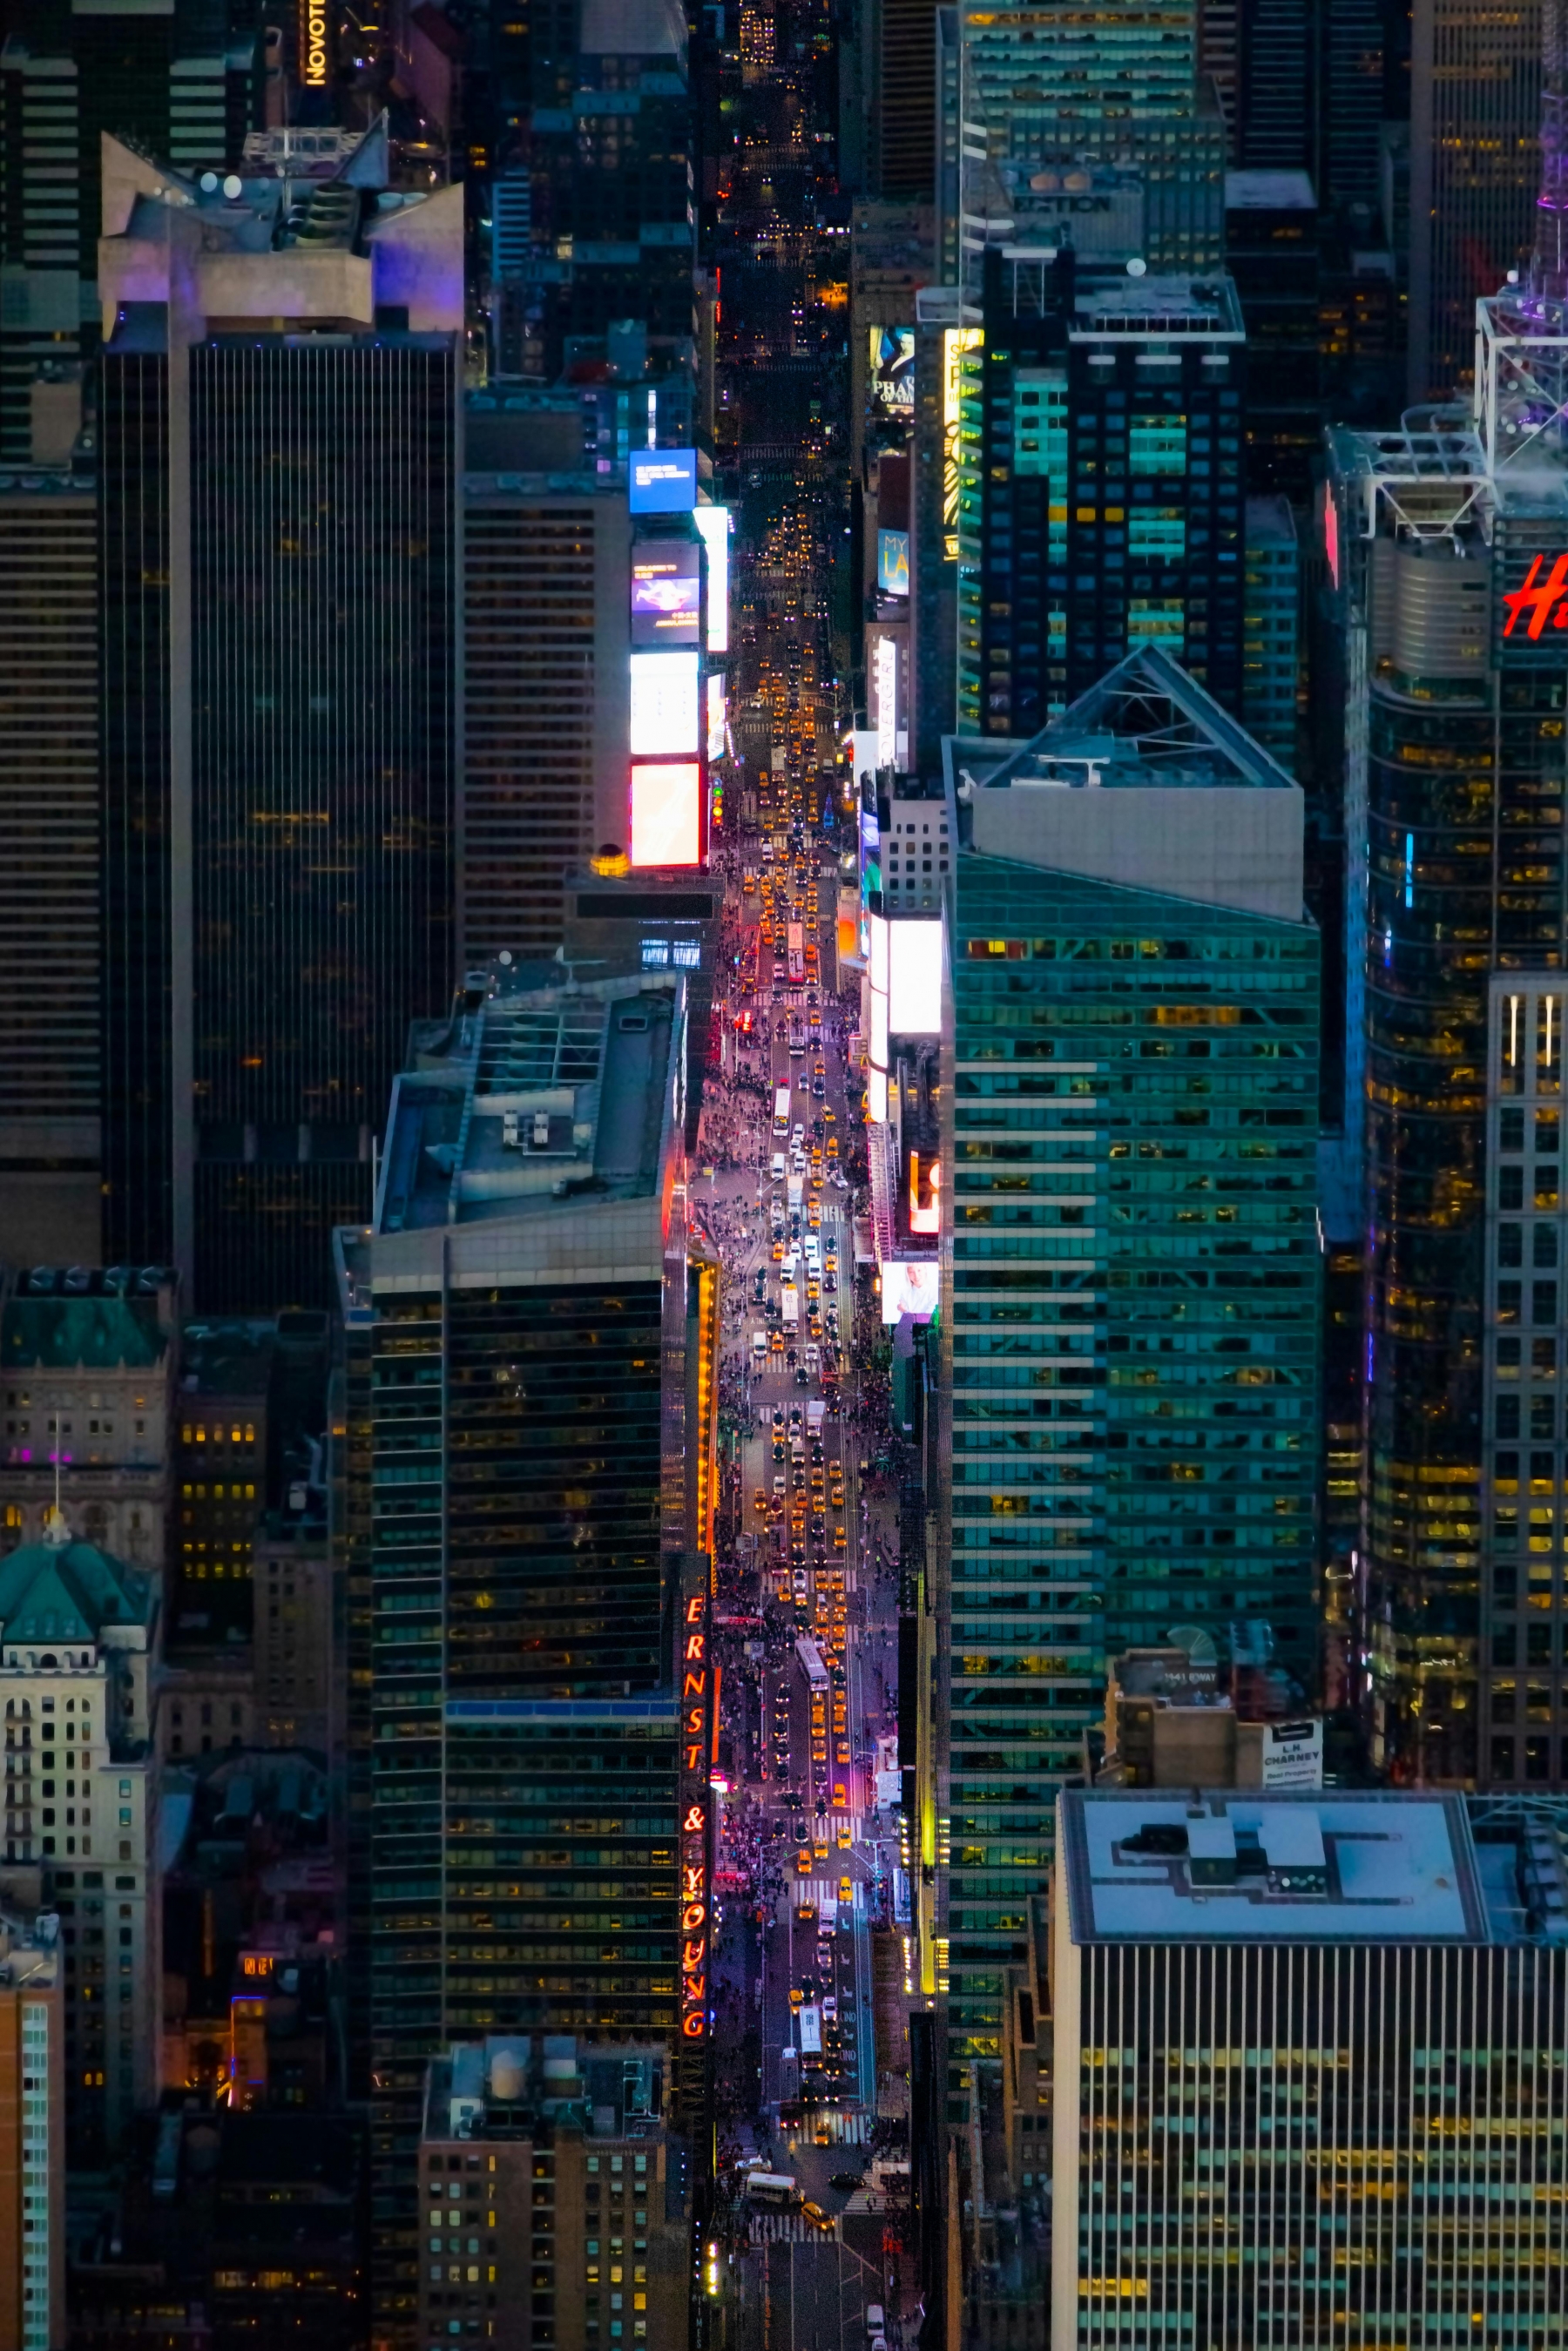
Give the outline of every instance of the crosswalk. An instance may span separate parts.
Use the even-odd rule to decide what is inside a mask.
[[[797,1880],[790,1889],[790,1907],[798,1911],[804,1904],[814,1907],[820,1918],[824,1902],[839,1902],[841,1880],[837,1878],[811,1878]],[[859,1881],[852,1883],[851,1901],[848,1906],[857,1909],[864,1907],[864,1887]],[[850,1815],[854,1838],[858,1844],[862,1831],[863,1815],[857,1813]]]

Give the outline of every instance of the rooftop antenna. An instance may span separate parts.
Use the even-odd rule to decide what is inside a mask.
[[[51,1547],[63,1548],[69,1542],[69,1536],[61,1500],[61,1426],[59,1410],[57,1406],[53,1416],[54,1437],[53,1458],[54,1464],[54,1500],[52,1508],[47,1512],[44,1532],[45,1540]]]

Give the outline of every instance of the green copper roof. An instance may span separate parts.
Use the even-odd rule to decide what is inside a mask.
[[[8,1301],[0,1322],[0,1364],[7,1368],[76,1369],[152,1368],[162,1361],[170,1342],[158,1326],[156,1301],[86,1295],[78,1298],[17,1297]]]
[[[82,1641],[94,1639],[104,1625],[145,1625],[151,1611],[151,1584],[144,1573],[82,1541],[70,1541],[61,1545],[45,1541],[23,1545],[0,1560],[0,1635],[7,1642]]]

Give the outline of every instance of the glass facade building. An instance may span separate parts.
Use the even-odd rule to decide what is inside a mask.
[[[1242,486],[1246,349],[1241,316],[1229,279],[1130,278],[1124,272],[1075,266],[1070,248],[1054,259],[988,254],[985,264],[984,331],[958,356],[956,722],[960,731],[1027,737],[1124,658],[1148,644],[1167,649],[1225,705],[1239,711],[1242,696]]]
[[[339,1235],[350,1468],[343,1497],[350,1620],[352,1855],[372,2102],[378,2313],[394,2331],[412,2318],[416,2252],[413,2167],[424,2065],[451,2039],[532,2031],[672,2043],[683,2110],[702,2109],[706,2037],[684,2022],[682,1916],[687,1745],[693,1660],[703,1657],[714,1489],[717,1270],[687,1247],[685,1221],[685,996],[678,972],[563,984],[559,967],[510,966],[466,992],[451,1023],[427,1025],[395,1090],[373,1227]],[[695,1772],[705,1802],[709,1748],[699,1732]]]
[[[1527,1757],[1559,1767],[1548,1713],[1514,1715],[1515,1690],[1487,1728],[1490,1678],[1552,1643],[1548,1584],[1525,1568],[1561,1562],[1563,1494],[1550,1323],[1533,1322],[1536,1293],[1522,1253],[1552,1244],[1504,1215],[1503,1182],[1537,1188],[1534,1156],[1501,1144],[1497,987],[1534,1010],[1554,998],[1567,914],[1563,853],[1564,687],[1551,568],[1568,536],[1568,470],[1554,435],[1537,434],[1527,469],[1509,460],[1516,434],[1531,430],[1559,350],[1525,299],[1509,294],[1479,306],[1483,365],[1471,421],[1449,412],[1393,434],[1336,434],[1328,535],[1346,650],[1345,756],[1346,1128],[1367,1238],[1364,1385],[1366,1470],[1360,1604],[1375,1757],[1399,1781],[1486,1784],[1494,1756],[1521,1780]],[[1521,1416],[1518,1440],[1500,1437],[1499,1413]],[[1528,1526],[1546,1547],[1520,1554]],[[1499,1261],[1502,1246],[1522,1252],[1517,1267]]]
[[[1033,744],[977,779],[956,869],[953,954],[952,1263],[943,1311],[950,1336],[951,1477],[946,1846],[949,2062],[995,2057],[1003,1973],[1051,1855],[1051,1789],[1082,1768],[1082,1732],[1101,1718],[1107,1655],[1201,1631],[1235,1672],[1257,1669],[1260,1691],[1312,1677],[1318,1328],[1316,1179],[1318,937],[1301,912],[1301,798],[1285,776],[1166,657],[1135,656]],[[1250,851],[1234,862],[1218,847],[1246,832]]]

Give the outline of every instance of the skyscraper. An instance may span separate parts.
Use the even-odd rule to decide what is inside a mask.
[[[1412,16],[1410,161],[1410,263],[1407,399],[1415,402],[1446,399],[1469,383],[1474,363],[1475,302],[1494,293],[1511,270],[1525,268],[1534,239],[1534,199],[1540,177],[1542,0],[1498,9],[1484,0],[1418,0]]]
[[[450,1023],[427,1025],[395,1090],[373,1224],[339,1237],[349,1362],[350,1630],[357,1910],[366,1919],[377,2241],[385,2257],[377,2306],[389,2325],[412,2319],[415,2259],[413,2159],[424,2065],[454,2036],[538,2030],[672,2043],[679,2111],[701,2116],[707,1999],[702,1924],[707,1794],[706,1582],[713,1538],[717,1269],[688,1247],[684,1199],[685,987],[673,971],[578,982],[558,966],[511,966],[464,996]]]
[[[353,156],[332,181],[286,189],[280,177],[198,186],[110,142],[106,149],[102,379],[105,1248],[110,1258],[178,1262],[204,1311],[324,1303],[330,1294],[330,1228],[369,1208],[371,1144],[410,1020],[447,1001],[453,956],[458,347],[462,310],[460,191],[410,203],[357,184]]]
[[[1242,319],[1230,280],[1129,275],[1123,267],[1075,267],[1073,252],[1019,249],[987,254],[982,336],[957,358],[960,413],[957,473],[957,720],[961,730],[1026,737],[1129,653],[1153,644],[1176,653],[1222,704],[1239,711],[1241,703],[1242,465],[1246,351]]]
[[[943,1298],[952,1411],[946,1784],[937,1802],[948,1829],[949,2066],[988,2055],[1018,1914],[1042,1882],[1053,1835],[1046,1792],[1079,1766],[1082,1738],[1101,1703],[1106,1655],[1199,1635],[1221,1658],[1305,1679],[1312,1671],[1318,1267],[1315,1217],[1317,936],[1302,912],[1302,799],[1290,779],[1165,653],[1134,654],[1026,747],[971,768],[953,925],[952,1272]]]
[[[66,2183],[64,1985],[66,1956],[57,1917],[22,1907],[17,1889],[0,1879],[0,2343],[8,2351],[50,2351],[66,2337]]]
[[[33,387],[43,374],[65,380],[80,406],[80,362],[99,347],[96,253],[100,213],[100,158],[103,138],[132,139],[148,152],[169,156],[177,169],[234,166],[256,116],[260,87],[260,17],[246,32],[220,0],[110,0],[101,6],[68,5],[68,0],[23,0],[7,14],[7,37],[0,52],[0,264],[7,289],[0,327],[0,463],[26,465],[31,458]]]
[[[1558,2098],[1558,2053],[1568,2010],[1564,1807],[1437,1793],[1095,1791],[1059,1798],[1061,1862],[1053,1884],[1052,2351],[1098,2351],[1127,2342],[1130,2304],[1155,2337],[1312,2346],[1383,2337],[1434,2351],[1465,2329],[1491,2346],[1523,2346],[1557,2325],[1553,2283],[1565,2252],[1563,2210],[1541,2121]],[[1508,2137],[1506,2221],[1493,2196],[1499,2136]]]
[[[14,1262],[93,1263],[99,1258],[99,1196],[98,578],[94,483],[56,467],[0,477],[0,1252]]]
[[[1563,1498],[1555,1330],[1521,1254],[1556,1246],[1546,1149],[1526,1155],[1523,1123],[1501,1164],[1501,1100],[1489,1145],[1489,1082],[1500,1084],[1493,977],[1531,1019],[1552,1001],[1563,955],[1563,682],[1555,634],[1564,574],[1556,552],[1568,539],[1568,458],[1555,420],[1561,397],[1562,269],[1543,253],[1530,284],[1478,305],[1480,369],[1471,416],[1444,411],[1394,433],[1335,434],[1326,528],[1344,639],[1346,1128],[1368,1247],[1364,1379],[1368,1468],[1362,1601],[1375,1756],[1399,1779],[1468,1782],[1489,1769],[1493,1733],[1521,1766],[1528,1722],[1555,1716],[1514,1718],[1513,1651],[1563,1614],[1560,1527]],[[1510,1686],[1489,1734],[1478,1700],[1489,1645]]]

